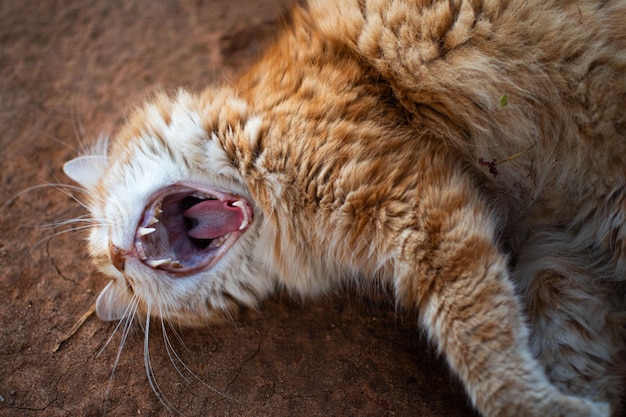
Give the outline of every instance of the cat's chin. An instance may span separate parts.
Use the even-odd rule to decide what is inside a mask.
[[[136,229],[133,250],[129,253],[122,253],[118,256],[112,251],[113,264],[119,269],[123,269],[124,260],[130,255],[141,261],[147,267],[167,272],[176,276],[185,276],[214,266],[253,222],[253,210],[245,198],[225,191],[198,184],[187,182],[180,182],[161,188],[150,197]]]

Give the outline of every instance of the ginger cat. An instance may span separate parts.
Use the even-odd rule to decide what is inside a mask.
[[[475,407],[485,416],[607,416],[619,413],[622,396],[626,263],[626,2],[619,0],[449,0],[314,0],[294,11],[286,29],[271,48],[233,83],[195,93],[157,94],[134,113],[113,139],[65,165],[66,174],[84,187],[92,217],[100,223],[91,230],[88,247],[97,267],[112,278],[97,300],[97,314],[106,321],[132,316],[165,318],[188,326],[218,320],[242,307],[255,307],[278,287],[309,297],[349,279],[356,280],[365,288],[380,284],[393,288],[399,306],[419,312],[420,323],[461,380]]]

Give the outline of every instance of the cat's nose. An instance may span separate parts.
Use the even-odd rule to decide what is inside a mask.
[[[128,253],[115,245],[109,242],[109,252],[112,264],[119,272],[124,272],[125,264],[126,257]]]

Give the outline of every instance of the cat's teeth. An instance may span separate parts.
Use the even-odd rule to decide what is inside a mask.
[[[232,206],[239,207],[244,214],[246,213],[245,208],[245,204],[242,200],[238,200],[234,202],[233,201]],[[249,223],[247,216],[244,216],[244,218],[241,225],[240,224],[239,230],[243,230]]]
[[[138,236],[142,237],[151,233],[155,232],[156,229],[155,228],[147,227],[139,227],[137,231]]]
[[[174,268],[181,268],[183,267],[180,261],[176,260],[175,261],[171,261],[170,266],[172,266]]]
[[[224,236],[220,236],[222,237],[217,238],[212,241],[212,247],[216,248],[221,246],[224,242],[226,240]]]
[[[155,259],[146,261],[146,264],[151,267],[154,268],[164,264],[171,263],[171,258],[166,258],[168,259],[158,259],[160,260]]]
[[[159,222],[159,220],[155,217],[154,216],[149,220],[148,225],[150,226],[155,224]]]

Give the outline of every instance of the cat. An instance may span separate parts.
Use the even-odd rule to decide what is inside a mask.
[[[462,382],[475,408],[485,416],[607,416],[619,413],[623,393],[626,253],[626,3],[620,0],[427,0],[314,0],[296,8],[273,45],[234,82],[197,91],[159,92],[134,111],[110,142],[103,140],[92,151],[64,164],[65,173],[84,188],[90,213],[97,224],[89,233],[88,248],[96,267],[112,279],[97,298],[96,314],[103,320],[159,317],[187,326],[216,322],[246,307],[254,308],[279,287],[308,298],[350,280],[365,288],[378,284],[392,289],[399,307],[418,312],[420,324]]]

